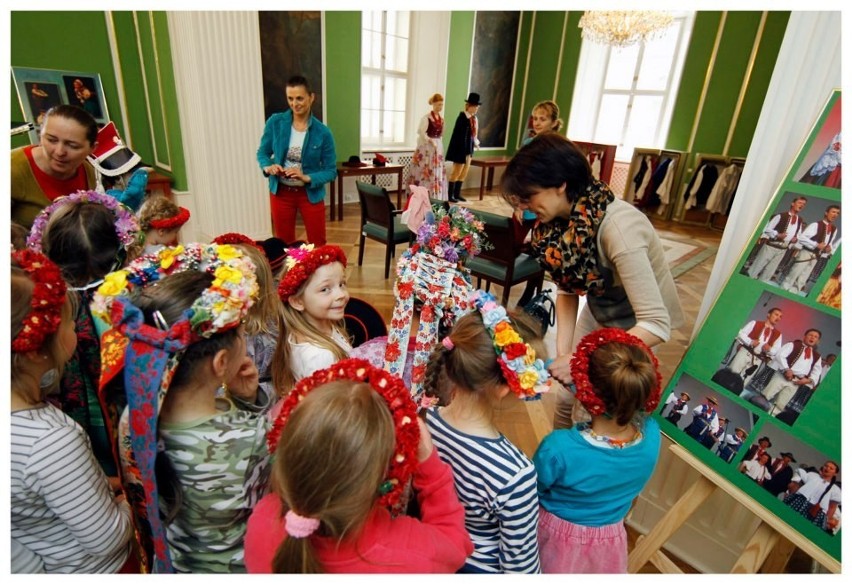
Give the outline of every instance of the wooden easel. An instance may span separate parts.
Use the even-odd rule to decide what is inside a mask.
[[[794,548],[799,548],[832,573],[841,573],[841,563],[816,546],[784,522],[742,492],[739,488],[707,466],[682,446],[676,444],[669,447],[671,452],[700,473],[698,478],[658,522],[645,537],[641,537],[628,557],[628,573],[637,573],[649,560],[663,572],[681,572],[663,553],[659,550],[701,504],[718,489],[722,489],[762,521],[732,568],[730,573],[755,573],[762,567],[766,573],[781,573]]]

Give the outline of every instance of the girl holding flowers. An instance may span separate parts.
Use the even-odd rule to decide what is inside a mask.
[[[588,333],[580,342],[571,360],[571,374],[577,389],[576,398],[591,415],[591,423],[580,423],[569,429],[556,429],[542,441],[533,459],[538,477],[538,496],[542,507],[539,525],[539,541],[543,573],[627,573],[627,539],[623,521],[635,497],[639,494],[654,471],[660,449],[660,429],[656,421],[644,414],[653,412],[660,400],[661,379],[656,358],[646,344],[637,337],[618,328],[606,328]]]
[[[499,403],[509,392],[522,399],[532,398],[549,388],[550,380],[542,359],[544,348],[539,329],[528,315],[514,315],[511,319],[490,293],[476,291],[472,297],[476,312],[462,316],[433,352],[427,368],[421,407],[426,408],[426,422],[441,458],[451,465],[457,494],[465,509],[465,525],[474,543],[474,551],[460,572],[479,573],[540,573],[539,553],[536,536],[538,524],[538,500],[535,492],[536,472],[532,462],[497,429],[493,415]]]
[[[331,245],[316,247],[312,244],[305,244],[297,248],[290,248],[278,289],[279,297],[283,305],[282,314],[286,335],[280,335],[273,360],[276,365],[273,372],[274,385],[280,395],[286,394],[299,380],[346,357],[352,349],[344,324],[345,308],[349,300],[345,271],[347,260],[342,248]]]

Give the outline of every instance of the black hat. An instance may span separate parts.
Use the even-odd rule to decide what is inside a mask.
[[[758,442],[759,443],[763,441],[765,441],[769,444],[768,445],[767,447],[771,447],[772,445],[771,441],[768,436],[764,436],[759,439]]]
[[[273,274],[277,274],[283,264],[286,254],[287,244],[282,240],[276,237],[272,237],[265,240],[257,241],[257,245],[261,247],[270,265]]]
[[[387,327],[380,313],[370,304],[355,297],[350,297],[344,312],[345,327],[352,339],[352,346],[356,347],[371,339],[388,334]]]
[[[474,105],[482,105],[482,102],[480,101],[480,97],[479,93],[471,92],[466,100],[465,100],[467,104]]]
[[[348,167],[362,167],[368,165],[362,161],[358,155],[353,155],[349,157],[348,162],[343,162],[342,165]]]
[[[796,460],[793,455],[792,453],[786,452],[781,452],[780,455],[783,459],[783,457],[788,457],[791,461],[792,462],[796,462]]]

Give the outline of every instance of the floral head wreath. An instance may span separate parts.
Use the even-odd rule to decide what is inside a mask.
[[[22,328],[12,341],[11,348],[14,353],[21,353],[38,350],[48,336],[56,332],[61,322],[61,312],[66,296],[66,285],[57,266],[41,253],[26,249],[12,252],[11,258],[25,271],[34,284],[30,310],[24,319]]]
[[[149,229],[172,229],[182,227],[190,218],[190,214],[189,210],[183,207],[179,207],[177,214],[171,217],[148,220],[147,223]]]
[[[347,264],[346,255],[340,247],[332,245],[326,245],[315,248],[313,244],[304,244],[296,248],[288,249],[285,263],[287,267],[287,272],[281,279],[278,289],[280,300],[285,303],[313,274],[320,266],[339,261],[345,268]]]
[[[267,434],[267,443],[270,453],[275,452],[283,429],[291,413],[309,392],[326,383],[338,380],[349,380],[367,383],[385,400],[392,415],[395,432],[395,451],[389,464],[385,480],[380,487],[381,494],[379,501],[381,505],[394,509],[398,508],[402,502],[401,498],[408,481],[417,465],[417,451],[420,438],[419,428],[416,419],[416,407],[407,389],[400,378],[372,365],[364,359],[349,358],[338,362],[327,369],[319,370],[312,375],[299,381],[283,401],[280,411],[270,430]]]
[[[420,400],[426,366],[431,352],[438,342],[438,329],[441,322],[449,329],[458,318],[471,311],[474,303],[469,299],[473,289],[469,270],[461,263],[448,261],[421,248],[412,247],[404,252],[397,263],[394,288],[395,302],[385,353],[385,369],[395,375],[402,376],[405,368],[415,297],[424,302],[420,314],[412,366],[411,393],[415,400]]]
[[[258,250],[263,251],[262,247],[258,245],[256,241],[249,237],[243,234],[235,232],[229,232],[220,235],[213,239],[212,243],[220,245],[226,244],[233,245],[239,244],[240,245],[247,245],[252,246]]]
[[[469,209],[458,206],[451,206],[448,210],[436,205],[426,213],[425,220],[416,230],[416,247],[451,263],[462,262],[479,254],[482,250],[491,248],[491,244],[486,239],[483,222],[476,219]]]
[[[650,413],[656,408],[660,401],[662,388],[662,379],[657,358],[648,346],[639,338],[621,329],[615,328],[603,328],[591,332],[582,338],[571,359],[571,374],[576,390],[576,398],[591,415],[600,415],[606,413],[606,406],[596,392],[589,378],[589,364],[592,354],[603,345],[613,342],[621,343],[638,347],[647,353],[654,367],[656,378],[656,383],[649,396],[644,406],[645,412]]]
[[[194,244],[165,248],[156,253],[142,256],[123,269],[109,274],[94,295],[91,307],[94,316],[106,322],[108,328],[101,337],[101,377],[99,387],[101,391],[122,371],[127,399],[126,413],[129,441],[122,443],[122,465],[126,481],[139,489],[129,489],[127,493],[142,527],[141,532],[153,540],[154,572],[171,572],[172,568],[164,527],[159,515],[155,465],[157,454],[157,428],[158,412],[167,392],[183,351],[198,339],[237,327],[252,305],[258,290],[253,264],[241,250],[228,245]],[[169,325],[161,317],[156,326],[147,324],[141,310],[132,303],[130,294],[167,276],[186,271],[196,271],[209,273],[215,278],[176,322]]]
[[[198,337],[208,338],[214,334],[237,326],[253,304],[258,292],[254,264],[241,250],[229,245],[193,244],[164,248],[155,253],[142,256],[123,269],[108,274],[94,295],[92,307],[94,313],[111,323],[111,306],[117,297],[126,297],[134,290],[156,282],[169,275],[190,270],[204,271],[214,276],[213,282],[193,303],[187,314],[191,330]]]
[[[550,375],[541,359],[536,357],[536,351],[523,340],[513,327],[505,309],[497,303],[494,295],[477,289],[471,298],[479,311],[486,329],[492,338],[493,344],[502,373],[511,390],[520,398],[533,398],[549,390],[551,383]]]
[[[100,204],[109,209],[115,216],[115,231],[125,251],[139,240],[140,230],[137,218],[129,208],[119,202],[114,196],[90,190],[86,191],[81,190],[69,195],[57,198],[53,203],[41,211],[34,221],[27,242],[29,248],[38,252],[42,252],[42,244],[43,234],[49,220],[55,210],[65,205],[76,202]]]

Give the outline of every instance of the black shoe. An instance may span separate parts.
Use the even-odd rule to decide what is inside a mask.
[[[458,199],[456,199],[455,195],[449,195],[448,197],[448,201],[452,203],[458,202]]]
[[[456,199],[455,200],[459,202],[466,202],[467,200],[459,194],[460,195],[456,195]]]

